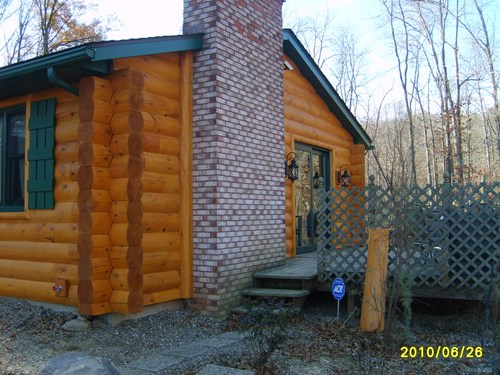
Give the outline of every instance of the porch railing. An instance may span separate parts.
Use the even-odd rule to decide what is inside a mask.
[[[320,198],[318,213],[318,278],[320,282],[328,282],[337,277],[342,277],[346,283],[358,285],[363,283],[366,264],[368,228],[373,227],[390,228],[389,275],[399,266],[412,274],[415,288],[433,289],[438,288],[465,292],[485,289],[499,260],[500,254],[500,233],[499,220],[500,212],[499,183],[470,184],[459,187],[446,184],[437,187],[429,186],[401,189],[396,192],[373,184],[364,188],[348,188],[332,189],[324,193]]]

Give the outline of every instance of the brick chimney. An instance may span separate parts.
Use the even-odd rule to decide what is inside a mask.
[[[253,271],[281,264],[285,256],[285,236],[284,213],[285,209],[283,69],[282,8],[283,0],[184,0],[184,33],[204,32],[204,47],[194,56],[193,95],[193,194],[194,296],[191,306],[213,316],[222,316],[241,301],[241,289],[251,285]]]

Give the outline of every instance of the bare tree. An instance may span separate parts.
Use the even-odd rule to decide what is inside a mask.
[[[104,25],[102,21],[95,19],[89,23],[85,23],[80,21],[81,16],[92,7],[92,4],[86,3],[82,0],[34,0],[36,12],[36,17],[40,26],[40,30],[41,50],[37,53],[42,55],[91,41],[97,41],[102,40],[109,27]]]
[[[402,90],[404,94],[403,97],[406,109],[409,125],[408,129],[410,144],[411,170],[410,178],[413,182],[417,182],[416,163],[415,136],[415,128],[413,112],[413,102],[416,88],[415,84],[411,84],[410,71],[412,59],[415,64],[419,60],[412,55],[417,51],[412,50],[411,35],[409,28],[410,24],[406,18],[406,12],[403,7],[401,0],[380,0],[387,13],[394,51],[397,62],[397,67]]]
[[[91,41],[98,41],[104,39],[106,33],[112,29],[115,19],[94,19],[88,22],[83,22],[84,16],[96,5],[80,0],[19,0],[18,5],[13,14],[17,21],[14,32],[5,39],[4,52],[8,64],[21,61],[30,58],[50,53]]]
[[[356,113],[363,94],[369,81],[366,75],[368,50],[359,47],[361,44],[359,35],[355,33],[353,27],[339,25],[332,44],[333,54],[333,59],[329,65],[329,69],[334,80],[335,89],[339,94],[353,113]]]

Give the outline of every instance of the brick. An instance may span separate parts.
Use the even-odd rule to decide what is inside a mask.
[[[195,293],[192,306],[216,316],[223,314],[238,301],[241,288],[250,285],[253,271],[278,264],[284,257],[284,196],[284,182],[282,177],[283,131],[282,23],[281,16],[282,0],[266,0],[227,2],[222,6],[219,0],[185,0],[184,25],[186,31],[202,23],[205,29],[204,49],[195,55],[193,85],[193,162],[194,276]]]

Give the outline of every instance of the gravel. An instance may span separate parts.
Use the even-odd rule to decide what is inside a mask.
[[[345,321],[346,312],[341,310],[342,319],[339,323],[336,319],[336,308],[330,295],[318,293],[312,296],[301,313],[288,322],[283,331],[285,336],[279,349],[274,352],[264,368],[265,374],[437,374],[492,374],[491,358],[493,354],[492,325],[484,325],[484,312],[482,303],[466,301],[426,301],[414,304],[411,329],[404,334],[404,330],[399,323],[392,345],[385,344],[382,334],[360,332],[358,319],[354,316],[349,323]],[[64,323],[76,318],[73,312],[57,312],[42,306],[14,299],[0,298],[0,375],[35,374],[48,359],[63,353],[73,351],[108,358],[119,368],[128,368],[131,364],[154,354],[185,346],[231,331],[241,330],[243,326],[242,320],[234,316],[219,322],[190,310],[165,311],[139,319],[124,321],[114,327],[108,325],[101,319],[93,320],[91,330],[84,332],[69,332],[61,328]],[[214,349],[193,357],[156,374],[195,374],[207,364],[219,365],[248,370],[255,362],[259,348],[250,333],[248,338],[227,346]],[[459,358],[433,359],[425,358],[401,359],[402,345],[420,347],[481,347],[482,358]]]

